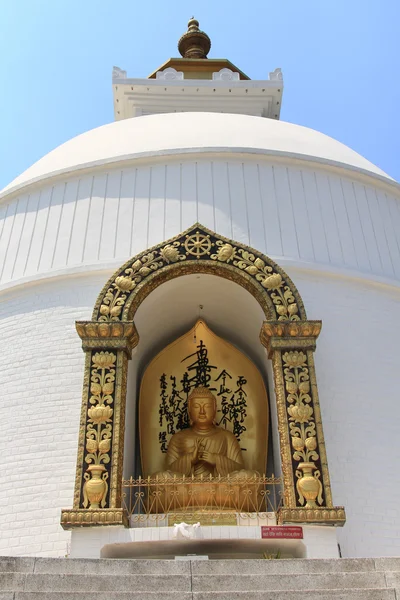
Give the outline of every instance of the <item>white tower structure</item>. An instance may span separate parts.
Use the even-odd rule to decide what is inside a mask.
[[[137,410],[140,383],[145,367],[162,348],[189,330],[200,316],[214,332],[244,352],[259,369],[269,391],[273,471],[295,481],[297,465],[290,473],[293,450],[280,413],[280,393],[291,387],[279,378],[258,336],[266,318],[256,292],[248,293],[257,266],[239,266],[218,255],[231,274],[222,276],[207,266],[162,280],[138,297],[133,329],[122,334],[112,327],[123,326],[121,312],[107,313],[107,304],[92,331],[86,324],[75,332],[75,321],[95,322],[93,308],[103,287],[119,271],[124,263],[173,238],[179,248],[181,232],[201,241],[211,232],[210,244],[256,253],[250,261],[274,260],[279,277],[291,277],[311,319],[323,320],[315,357],[324,437],[316,403],[311,418],[316,423],[325,499],[317,507],[323,527],[316,517],[293,517],[301,508],[295,487],[287,492],[298,504],[283,523],[304,524],[305,556],[336,557],[338,540],[343,557],[400,555],[400,530],[397,428],[398,340],[400,336],[400,185],[356,152],[320,132],[279,120],[283,88],[282,74],[278,68],[265,80],[253,81],[227,60],[208,59],[209,41],[193,18],[179,45],[183,58],[169,60],[146,79],[130,79],[120,68],[112,70],[115,122],[81,134],[50,152],[8,185],[0,194],[0,329],[3,348],[0,376],[3,451],[1,475],[0,554],[9,555],[63,556],[70,551],[72,529],[72,555],[97,557],[105,544],[145,539],[111,518],[111,527],[100,527],[89,508],[80,504],[79,452],[84,453],[86,413],[81,407],[82,383],[90,380],[90,356],[86,363],[81,349],[110,352],[118,346],[96,346],[102,322],[107,340],[123,335],[133,353],[127,372],[125,444],[123,467],[125,477],[140,476]],[[275,321],[282,330],[263,329],[270,358],[277,351],[270,340],[312,336],[306,326],[299,333],[287,328],[307,320],[297,312],[277,313]],[[113,421],[112,448],[107,473],[110,498],[104,512],[117,510],[119,466],[117,424]],[[340,529],[327,526],[345,520],[327,500],[331,490],[335,505],[346,507],[346,524]],[[71,507],[75,484],[75,513],[60,526],[61,510]],[[239,286],[233,268],[248,270]],[[92,519],[93,526],[77,528],[78,519]],[[117,368],[116,389],[121,390],[125,383]],[[238,539],[251,535],[246,527],[237,533]],[[161,268],[172,273],[172,260]],[[330,484],[325,469],[329,462]],[[112,408],[117,416],[117,398]]]

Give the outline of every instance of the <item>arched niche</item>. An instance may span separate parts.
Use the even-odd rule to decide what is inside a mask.
[[[95,304],[92,322],[77,322],[77,330],[82,340],[86,358],[74,504],[74,509],[62,511],[62,525],[66,528],[77,526],[127,523],[122,504],[122,480],[127,392],[132,393],[128,385],[128,361],[139,342],[139,310],[145,300],[164,284],[189,275],[207,275],[225,279],[247,291],[258,304],[266,320],[260,323],[259,345],[266,348],[272,366],[280,453],[284,486],[284,505],[279,514],[279,522],[299,522],[333,524],[343,524],[345,519],[344,508],[333,507],[313,356],[321,326],[321,321],[308,321],[302,300],[294,284],[284,271],[268,257],[239,243],[227,239],[196,224],[177,237],[145,251],[126,262],[105,285]],[[244,331],[249,313],[238,319],[236,329]],[[138,353],[136,369],[140,376],[140,357]]]
[[[156,288],[141,304],[135,315],[135,322],[140,335],[139,342],[134,351],[133,360],[129,362],[127,393],[125,439],[124,474],[125,478],[146,474],[141,468],[137,436],[138,420],[138,401],[142,376],[149,363],[168,345],[187,333],[200,317],[214,333],[246,355],[260,372],[269,395],[272,399],[272,420],[276,424],[276,405],[274,397],[273,377],[270,362],[266,358],[266,351],[259,339],[260,328],[264,318],[263,312],[258,302],[244,288],[229,280],[213,275],[197,273],[180,277],[169,281]],[[270,431],[268,459],[268,473],[278,475],[280,471],[279,442],[277,429],[275,425]],[[237,326],[246,314],[246,327]],[[264,464],[263,473],[267,469]]]

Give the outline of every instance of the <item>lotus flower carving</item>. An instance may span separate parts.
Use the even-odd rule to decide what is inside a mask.
[[[134,288],[136,284],[135,283],[131,278],[124,276],[118,276],[120,277],[116,277],[115,282],[116,287],[121,291],[130,291]]]
[[[283,359],[286,364],[290,367],[294,368],[298,368],[306,365],[306,356],[303,352],[299,351],[290,351],[292,352],[287,352],[283,354]]]
[[[86,448],[89,453],[93,453],[97,452],[98,447],[97,442],[95,439],[87,439],[86,442]]]
[[[88,415],[91,420],[96,424],[109,421],[111,418],[114,410],[110,407],[105,405],[98,405],[88,409]]]
[[[167,245],[159,251],[163,259],[168,263],[174,263],[178,261],[179,259],[179,254],[178,249],[174,247],[171,245]]]
[[[112,382],[107,382],[103,385],[102,390],[102,392],[107,395],[111,395],[113,393],[114,389],[114,383]]]
[[[300,423],[304,423],[308,422],[313,414],[313,409],[309,405],[299,404],[288,407],[288,412],[292,419],[296,422]]]
[[[109,452],[111,445],[111,440],[108,438],[100,441],[99,446],[99,450],[100,454],[104,454],[108,452]]]
[[[280,288],[283,284],[282,278],[280,274],[279,273],[275,273],[265,278],[262,282],[262,286],[267,289],[270,290],[275,290]]]
[[[108,352],[103,351],[95,353],[92,360],[94,367],[103,369],[107,369],[111,368],[114,364],[116,360],[116,356]]]
[[[263,260],[259,258],[256,258],[254,262],[254,265],[258,268],[256,269],[263,270],[265,268],[265,264]]]
[[[297,383],[293,381],[286,381],[286,389],[289,394],[296,394],[298,387]]]
[[[230,244],[226,243],[219,248],[217,254],[217,259],[222,262],[227,262],[231,260],[234,257],[235,251],[234,247]]]
[[[311,436],[311,437],[306,438],[305,443],[307,449],[311,451],[314,451],[317,447],[317,441],[315,436]]]
[[[304,446],[304,442],[302,438],[300,437],[292,437],[291,440],[292,440],[292,444],[295,450],[299,451],[303,450]]]
[[[92,395],[98,396],[102,391],[102,387],[100,384],[96,383],[91,383],[90,390]]]
[[[308,381],[303,381],[299,383],[299,388],[300,392],[304,394],[308,394],[310,390],[310,382]]]

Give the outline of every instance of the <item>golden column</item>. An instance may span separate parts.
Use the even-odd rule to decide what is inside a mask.
[[[306,523],[343,525],[346,519],[344,507],[333,507],[331,490],[320,408],[313,355],[322,325],[321,321],[305,321],[264,321],[260,335],[261,343],[265,346],[272,361],[277,408],[278,425],[284,487],[284,506],[280,509],[278,517],[280,523]]]
[[[61,524],[64,529],[79,526],[110,525],[127,525],[127,519],[122,506],[122,480],[127,372],[128,361],[131,357],[131,351],[138,344],[139,338],[133,322],[104,322],[89,321],[76,323],[76,328],[82,340],[82,347],[86,355],[75,487],[73,509],[62,511]]]

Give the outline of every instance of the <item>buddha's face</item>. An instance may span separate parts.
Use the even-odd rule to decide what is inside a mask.
[[[208,397],[194,397],[189,401],[189,405],[188,409],[190,418],[193,424],[201,427],[202,428],[211,427],[214,421],[216,413],[216,408],[215,403],[213,399]]]

